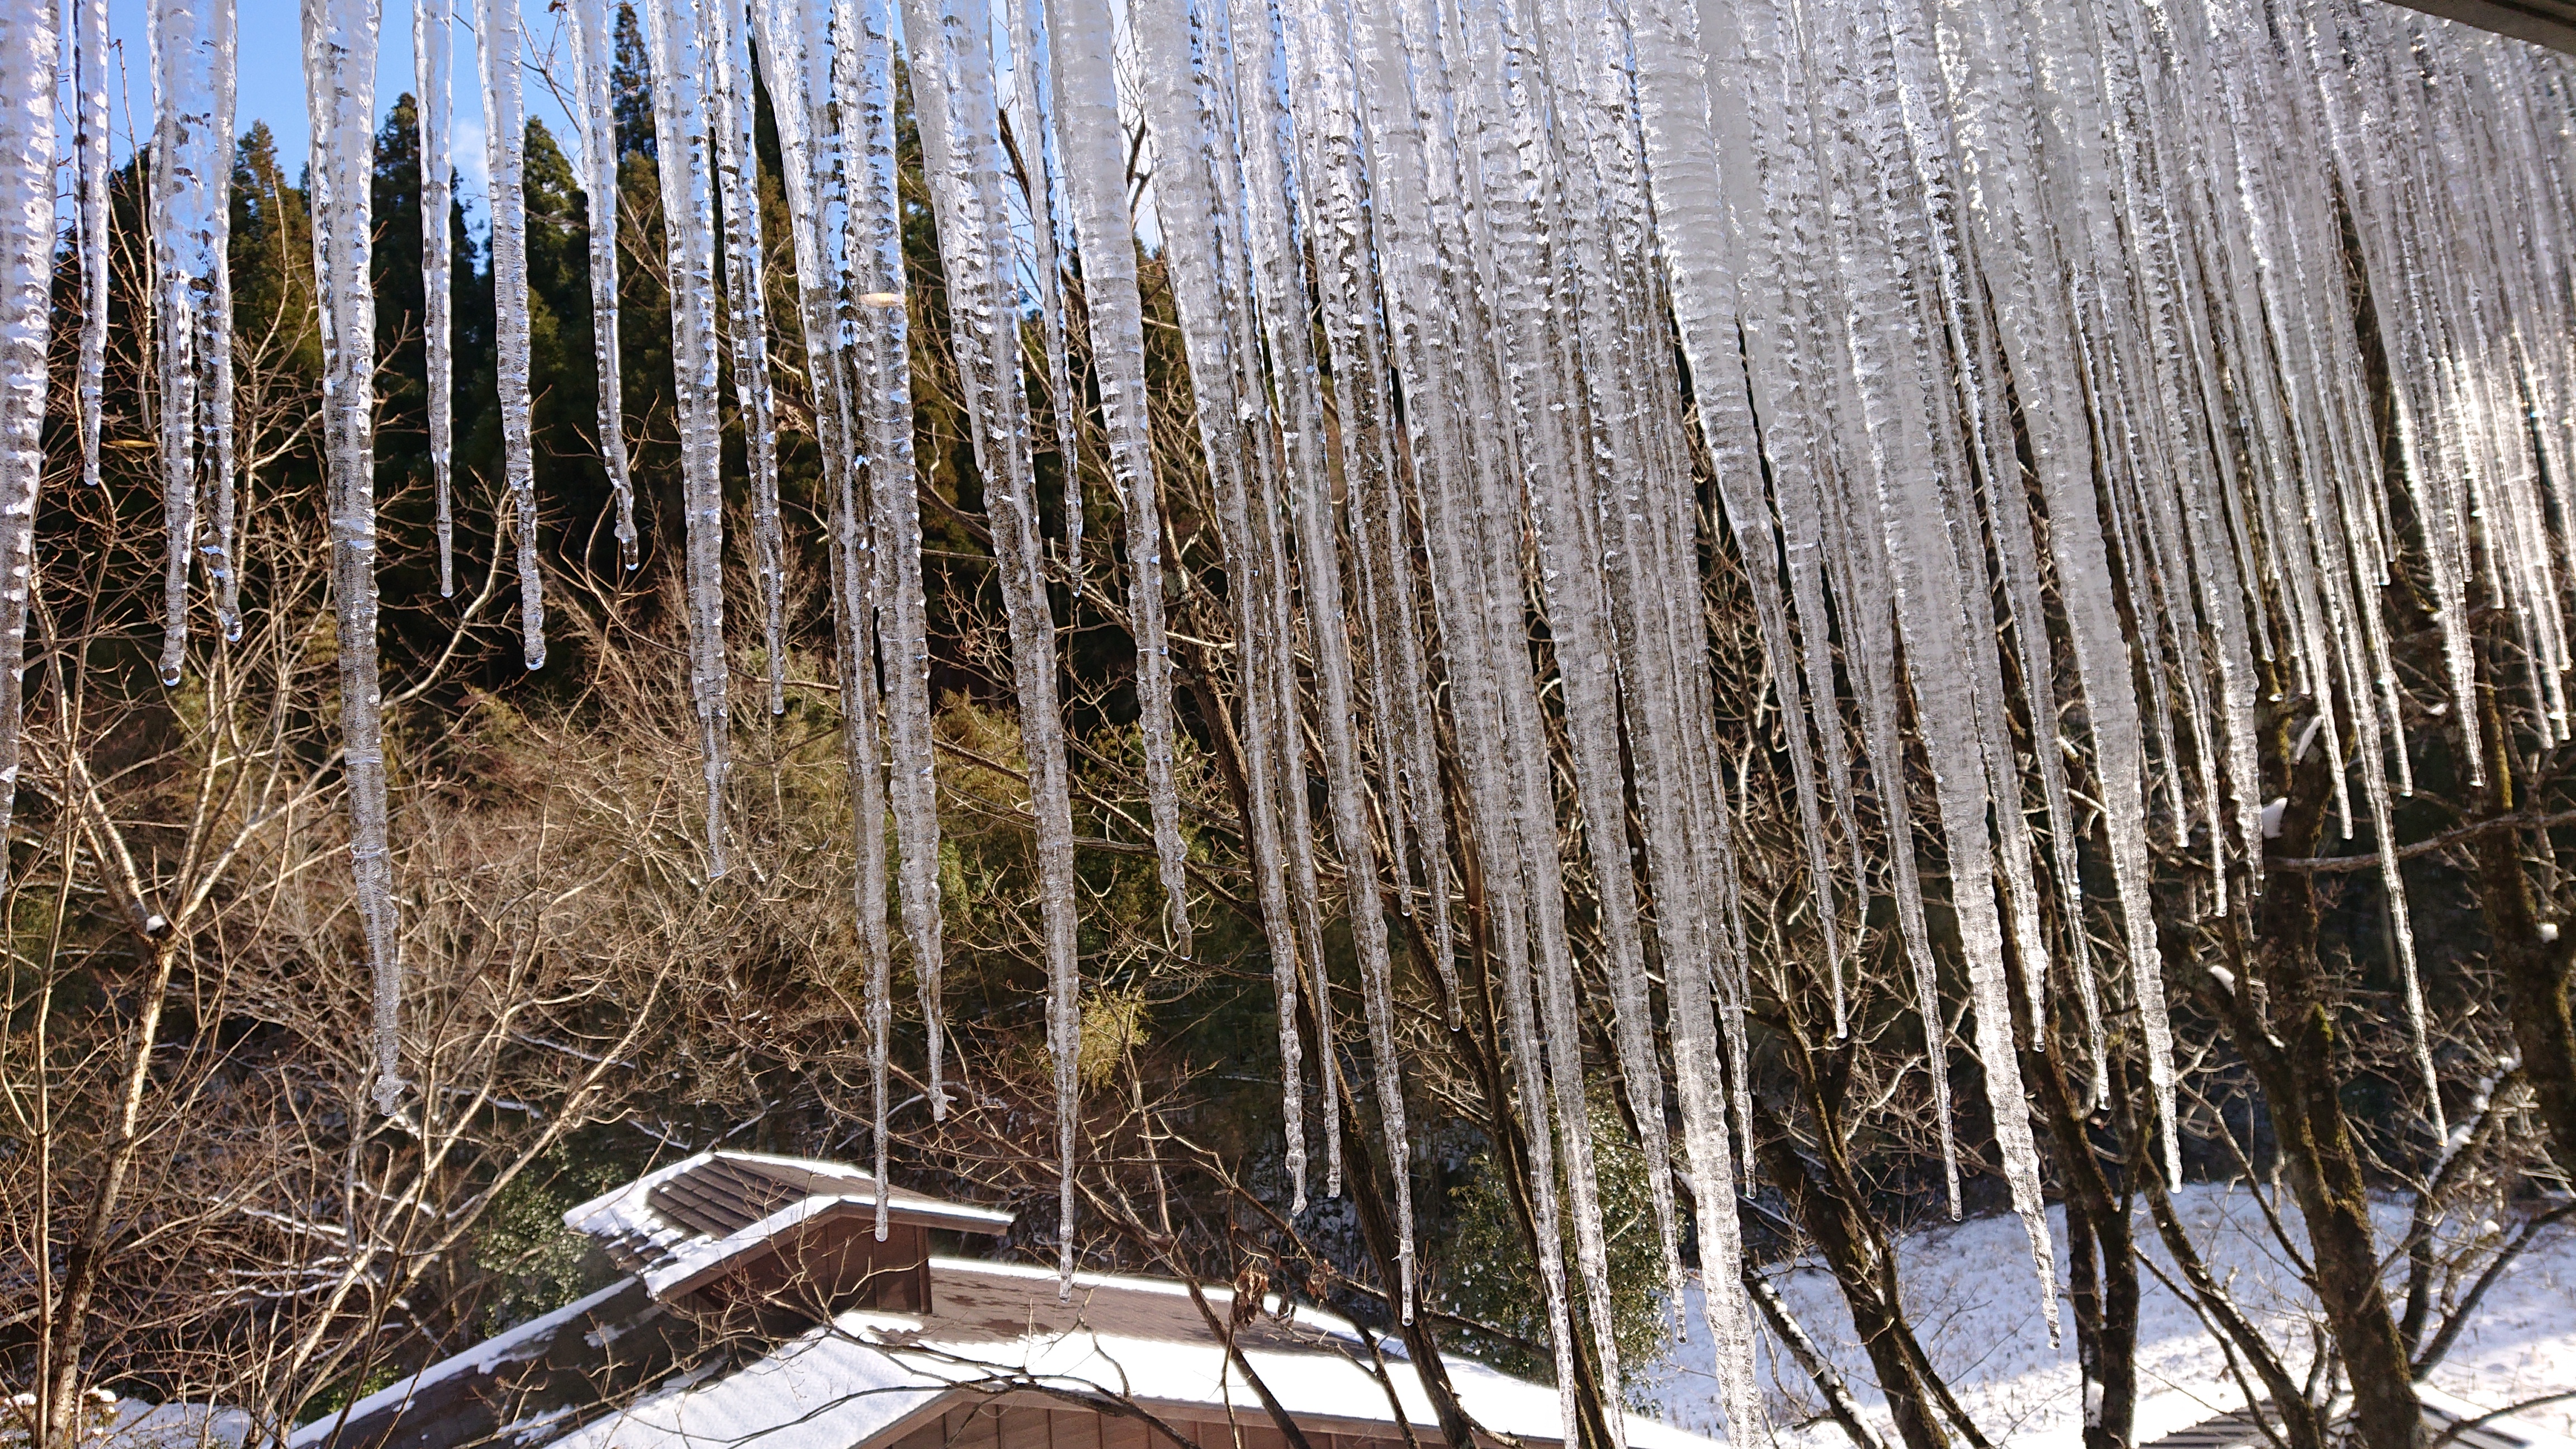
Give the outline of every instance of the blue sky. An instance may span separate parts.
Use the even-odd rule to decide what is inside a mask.
[[[310,144],[302,66],[299,0],[237,0],[239,42],[236,132],[247,131],[254,121],[265,121],[277,138],[280,157],[291,174],[300,170]],[[110,79],[116,151],[120,158],[131,151],[130,123],[149,126],[150,88],[147,0],[110,0],[111,39],[118,46]],[[486,168],[479,82],[476,78],[470,0],[459,0],[454,40],[456,126],[455,163],[464,180],[462,199],[479,224]],[[577,148],[571,125],[541,72],[550,57],[563,53],[561,18],[547,10],[547,0],[521,0],[529,66],[524,87],[529,114],[545,123],[569,153]],[[377,108],[380,118],[397,97],[414,87],[411,0],[384,0],[383,33],[379,59]]]

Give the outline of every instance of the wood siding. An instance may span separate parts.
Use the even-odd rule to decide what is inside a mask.
[[[1179,1449],[1167,1435],[1141,1419],[1104,1410],[1029,1402],[1035,1395],[1014,1392],[975,1405],[952,1405],[936,1417],[854,1449]],[[1231,1422],[1201,1406],[1147,1405],[1147,1410],[1199,1449],[1292,1449],[1286,1438],[1256,1402],[1240,1406]],[[1445,1449],[1436,1429],[1417,1427],[1417,1444],[1411,1446],[1392,1425],[1368,1431],[1346,1422],[1333,1427],[1300,1423],[1310,1449]]]

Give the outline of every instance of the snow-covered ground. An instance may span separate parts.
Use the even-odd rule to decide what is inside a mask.
[[[2069,1449],[2080,1442],[2081,1398],[2065,1284],[2063,1217],[2052,1208],[2064,1342],[2051,1347],[2021,1227],[2008,1215],[1941,1226],[1903,1238],[1898,1250],[1908,1307],[1931,1356],[1990,1439],[2022,1449]],[[2576,1388],[2576,1232],[2563,1223],[2543,1235],[2498,1281],[2432,1378],[2433,1387],[2486,1410]],[[2232,1281],[2239,1302],[2300,1367],[2307,1363],[2312,1305],[2247,1187],[2187,1187],[2175,1203],[2215,1273]],[[2243,1404],[2218,1345],[2188,1306],[2142,1274],[2137,1439],[2141,1444]],[[1894,1435],[1832,1278],[1818,1266],[1774,1271],[1781,1297],[1832,1359],[1890,1444]],[[1635,1375],[1669,1422],[1715,1435],[1722,1432],[1707,1339],[1693,1289],[1691,1339]],[[1765,1332],[1762,1370],[1783,1449],[1849,1449],[1812,1386],[1785,1353],[1774,1356]],[[2521,1411],[2524,1423],[2576,1438],[2576,1399]],[[2137,1239],[2158,1267],[2170,1268],[2141,1203]],[[2403,1234],[2404,1212],[2392,1204],[2379,1214],[2383,1251]],[[2284,1211],[2293,1242],[2306,1246],[2294,1212]]]

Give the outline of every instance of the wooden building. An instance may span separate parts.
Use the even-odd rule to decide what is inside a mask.
[[[719,1152],[676,1163],[565,1214],[624,1276],[602,1291],[441,1362],[298,1431],[292,1449],[462,1449],[473,1445],[622,1449],[1297,1449],[1444,1449],[1431,1404],[1399,1345],[1311,1307],[1268,1300],[1238,1312],[1230,1290],[1141,1277],[1078,1274],[1067,1297],[1052,1270],[941,1254],[944,1243],[1005,1228],[1007,1215],[895,1189],[886,1193],[887,1238],[877,1240],[878,1184],[844,1164]],[[1453,1392],[1487,1443],[1560,1444],[1557,1392],[1465,1359],[1447,1359]],[[1631,1417],[1627,1437],[1634,1449],[1708,1449],[1706,1439]],[[1265,1388],[1290,1428],[1264,1407]]]

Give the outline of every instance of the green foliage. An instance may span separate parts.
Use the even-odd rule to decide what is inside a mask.
[[[628,1164],[560,1154],[510,1182],[496,1197],[475,1232],[472,1263],[486,1278],[477,1333],[485,1337],[533,1319],[608,1285],[617,1276],[591,1239],[564,1226],[562,1213],[631,1176]]]
[[[1488,1147],[1473,1155],[1465,1181],[1451,1193],[1449,1230],[1432,1249],[1436,1291],[1447,1310],[1497,1331],[1463,1333],[1476,1355],[1509,1372],[1552,1381],[1545,1296],[1507,1180]],[[1645,1160],[1605,1089],[1595,1091],[1590,1102],[1590,1126],[1614,1299],[1614,1332],[1622,1363],[1631,1366],[1657,1360],[1668,1346],[1671,1320],[1660,1286],[1663,1272]],[[1582,1289],[1575,1265],[1575,1241],[1569,1213],[1561,1222],[1570,1301],[1582,1312]]]

